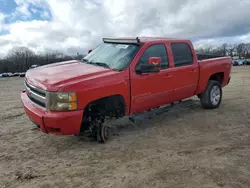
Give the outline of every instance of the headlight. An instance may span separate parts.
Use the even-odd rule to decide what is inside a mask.
[[[77,108],[77,97],[76,93],[72,92],[68,93],[62,93],[52,92],[48,92],[47,95],[48,99],[47,102],[47,106],[48,110],[55,111],[67,111],[76,110]]]

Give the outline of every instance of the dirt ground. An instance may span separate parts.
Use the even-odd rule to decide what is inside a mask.
[[[231,83],[223,89],[223,100],[219,109],[211,110],[205,110],[201,108],[199,101],[195,96],[195,101],[192,105],[165,113],[135,124],[129,122],[126,118],[117,122],[116,130],[118,135],[114,136],[105,144],[99,144],[93,141],[85,140],[71,136],[63,136],[47,135],[39,132],[24,113],[20,100],[20,92],[23,87],[23,78],[0,78],[0,104],[1,108],[0,115],[0,188],[12,188],[16,187],[29,188],[35,187],[48,188],[75,187],[94,188],[105,187],[121,188],[125,187],[134,188],[150,188],[154,187],[185,188],[233,188],[250,188],[250,66],[248,67],[233,67]]]

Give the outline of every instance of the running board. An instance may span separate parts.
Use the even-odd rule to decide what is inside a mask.
[[[176,102],[177,103],[172,103],[168,105],[166,105],[162,107],[156,108],[158,109],[150,110],[150,111],[135,115],[130,116],[129,119],[131,121],[134,123],[134,122],[139,120],[140,121],[146,119],[150,119],[157,115],[159,115],[166,112],[183,107],[185,107],[189,106],[195,102],[195,100],[189,99],[188,100]]]

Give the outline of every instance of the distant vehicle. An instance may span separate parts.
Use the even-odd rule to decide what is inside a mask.
[[[25,72],[17,72],[13,73],[4,73],[0,74],[0,77],[19,77],[17,76],[21,77],[24,77],[25,76]]]
[[[0,76],[3,77],[9,77],[9,74],[5,73],[4,73]]]
[[[2,76],[0,77],[9,77],[13,74],[11,73],[2,73]]]
[[[8,73],[10,78],[11,77],[15,74],[11,73]]]
[[[109,127],[105,124],[106,118],[118,118],[126,116],[135,116],[141,113],[197,95],[200,99],[202,107],[206,109],[213,109],[219,107],[222,99],[222,88],[229,84],[232,61],[232,57],[219,57],[213,58],[203,55],[199,57],[203,60],[199,60],[190,40],[159,38],[145,37],[147,38],[120,38],[112,39],[104,38],[102,44],[92,51],[80,61],[76,60],[57,63],[43,66],[38,69],[31,69],[27,71],[24,81],[25,89],[21,94],[21,99],[26,113],[42,132],[47,133],[63,135],[80,135],[89,134],[100,142],[105,142],[108,138],[108,131]]]
[[[245,60],[247,59],[239,59],[238,62],[240,66],[243,65],[245,65],[247,61]]]
[[[239,66],[246,65],[247,64],[247,60],[245,59],[238,59],[231,61],[233,62],[233,66]]]
[[[20,75],[20,74],[21,73],[17,72],[12,75],[15,77],[16,77]]]
[[[30,69],[32,69],[40,66],[38,65],[31,65]]]
[[[232,63],[233,66],[239,66],[239,64],[237,60],[233,60]]]
[[[250,59],[246,59],[245,65],[250,65]]]
[[[27,73],[23,72],[21,73],[19,73],[19,77],[25,77],[25,74]]]

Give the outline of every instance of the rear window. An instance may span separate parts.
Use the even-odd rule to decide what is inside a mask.
[[[176,68],[177,67],[189,65],[193,63],[193,55],[191,50],[189,44],[185,43],[172,43],[171,46],[172,51],[174,60],[174,64]]]

